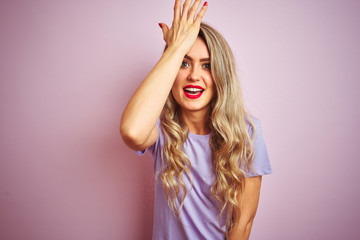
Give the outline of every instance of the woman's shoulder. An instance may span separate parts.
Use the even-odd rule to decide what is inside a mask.
[[[253,130],[253,126],[254,127],[256,131],[259,127],[260,129],[260,120],[255,116],[251,114],[248,114],[248,116],[245,116],[245,121],[246,127],[249,133],[252,134]]]
[[[252,120],[254,124],[259,122],[260,121],[259,118],[258,119],[255,115],[251,114],[248,114],[251,120]],[[247,121],[250,119],[246,118]]]

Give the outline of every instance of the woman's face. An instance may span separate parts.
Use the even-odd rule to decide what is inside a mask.
[[[190,51],[185,56],[172,88],[171,92],[174,98],[181,108],[183,113],[188,111],[192,112],[197,111],[202,111],[207,112],[210,103],[215,94],[215,89],[210,66],[210,56],[206,43],[200,38],[197,39]]]

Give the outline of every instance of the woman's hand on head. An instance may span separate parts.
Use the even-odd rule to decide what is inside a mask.
[[[203,4],[199,12],[197,14],[201,1],[202,0],[196,0],[192,4],[193,0],[185,0],[182,10],[181,7],[181,0],[175,0],[174,13],[174,18],[170,30],[167,25],[163,23],[160,23],[161,29],[162,27],[163,37],[169,49],[171,47],[179,48],[186,53],[189,51],[197,39],[200,28],[200,24],[205,13],[207,9],[207,1]]]

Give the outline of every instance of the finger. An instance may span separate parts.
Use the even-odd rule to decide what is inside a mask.
[[[166,42],[168,31],[169,33],[169,29],[168,26],[164,23],[159,23],[160,28],[161,27],[163,34],[163,38],[165,41]]]
[[[194,21],[194,18],[197,11],[201,2],[201,0],[196,0],[192,6],[189,12],[189,14],[188,19],[192,21]]]
[[[188,16],[188,12],[190,5],[192,1],[193,0],[186,0],[184,3],[182,13],[182,18],[180,18],[184,21],[186,20]]]
[[[174,11],[174,21],[177,21],[175,22],[179,21],[181,12],[181,0],[175,0]]]
[[[207,2],[205,2],[202,7],[198,14],[197,14],[196,18],[194,22],[200,25],[201,22],[203,17],[204,16],[206,11],[208,7],[208,6]]]
[[[164,36],[165,37],[166,37],[169,31],[169,29],[167,25],[163,23],[162,24],[162,29]]]

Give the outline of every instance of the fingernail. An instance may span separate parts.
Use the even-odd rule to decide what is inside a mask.
[[[160,22],[159,24],[160,28],[162,28],[162,24]]]
[[[207,6],[208,4],[208,2],[206,2],[205,1],[204,6]]]

